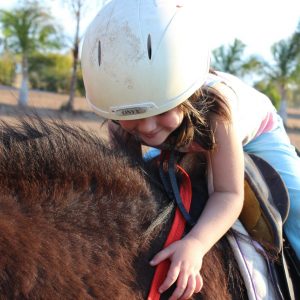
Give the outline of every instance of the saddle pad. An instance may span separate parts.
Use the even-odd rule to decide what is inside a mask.
[[[240,221],[238,219],[232,227],[232,228],[242,235],[241,237],[237,234],[227,234],[226,236],[233,251],[235,258],[237,262],[246,287],[249,300],[272,300],[277,299],[276,292],[273,285],[268,272],[268,268],[264,256],[257,252],[254,246],[250,241],[251,240],[247,232]]]

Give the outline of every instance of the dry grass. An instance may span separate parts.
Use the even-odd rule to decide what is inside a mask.
[[[34,109],[45,118],[53,118],[55,119],[60,118],[69,123],[79,125],[84,128],[92,131],[97,134],[105,137],[107,133],[106,128],[101,126],[102,119],[94,113],[92,112],[84,98],[80,97],[75,98],[74,106],[75,110],[73,113],[63,112],[60,109],[62,105],[66,103],[68,99],[68,95],[64,95],[35,91],[31,91],[29,95],[29,108]],[[16,111],[17,107],[18,92],[17,90],[0,86],[0,118],[9,122],[14,122],[17,114],[21,113],[25,113],[25,111]],[[289,115],[287,131],[292,142],[299,150],[300,148],[300,108],[290,108],[288,111]]]
[[[30,110],[34,110],[45,119],[62,119],[66,122],[77,125],[94,132],[97,134],[105,137],[107,133],[106,128],[101,126],[103,119],[95,114],[89,107],[86,101],[83,97],[76,97],[74,103],[74,112],[67,112],[61,110],[62,105],[66,104],[68,100],[68,95],[64,95],[38,91],[30,91],[28,105],[28,110],[17,108],[18,91],[15,89],[0,87],[0,119],[9,122],[14,122],[17,115],[24,114]]]

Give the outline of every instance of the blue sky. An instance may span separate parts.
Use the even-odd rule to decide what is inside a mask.
[[[247,45],[247,54],[258,54],[268,59],[270,56],[270,49],[271,45],[278,41],[291,35],[295,30],[300,19],[300,0],[217,0],[204,1],[209,3],[204,4],[202,17],[207,18],[207,26],[211,33],[212,48],[214,48],[231,43],[237,37]],[[66,7],[62,6],[63,0],[46,0],[47,5],[51,8],[53,14],[62,25],[65,31],[71,36],[73,32],[74,28],[72,19]],[[89,9],[85,10],[82,26],[82,34],[92,19],[96,14],[102,2],[101,0],[89,0]],[[9,8],[16,4],[19,0],[0,0],[0,8]]]

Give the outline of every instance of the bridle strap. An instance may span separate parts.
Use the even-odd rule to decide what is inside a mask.
[[[176,164],[175,152],[173,151],[170,152],[162,151],[160,159],[159,174],[165,190],[169,198],[175,202],[178,208],[186,221],[191,228],[195,223],[195,222],[190,215],[183,204],[181,196],[179,190],[176,177],[175,166],[179,170],[180,166]],[[168,180],[165,175],[164,166],[167,161],[168,173]],[[168,156],[168,160],[166,160],[166,156]]]
[[[159,300],[161,295],[158,291],[160,286],[166,278],[170,265],[170,260],[165,260],[156,266],[155,270],[147,300]],[[181,239],[185,231],[186,224],[186,220],[178,206],[176,208],[174,219],[170,231],[166,240],[163,247],[164,248],[168,247],[172,243],[176,241]],[[192,197],[192,191],[191,182],[189,176],[184,169],[177,165],[177,169],[180,171],[183,176],[179,191],[178,192],[182,206],[187,214],[190,209],[191,205]],[[163,181],[167,182],[165,175]],[[166,188],[170,191],[168,183]]]

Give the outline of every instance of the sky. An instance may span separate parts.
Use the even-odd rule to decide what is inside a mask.
[[[198,15],[207,18],[207,28],[211,33],[211,45],[212,49],[216,48],[222,45],[230,45],[236,37],[246,45],[246,54],[253,54],[260,55],[266,59],[271,59],[270,47],[275,43],[290,36],[295,31],[300,20],[300,0],[204,0],[198,0],[204,2],[203,13]],[[62,25],[67,35],[72,36],[75,29],[74,23],[68,10],[66,5],[61,4],[67,1],[61,0],[45,0],[45,2],[50,8],[52,13]],[[89,8],[84,12],[81,30],[82,35],[88,25],[101,7],[102,0],[89,0]],[[9,9],[18,3],[18,0],[0,0],[0,8]]]

